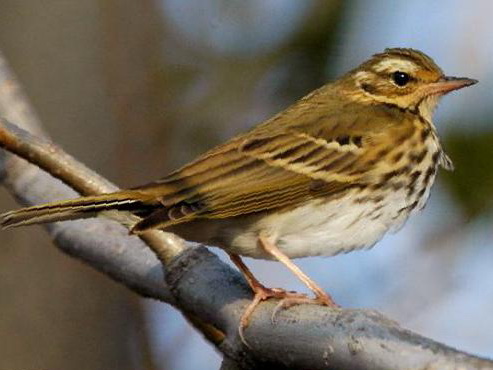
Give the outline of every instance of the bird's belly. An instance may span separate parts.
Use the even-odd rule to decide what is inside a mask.
[[[407,196],[406,192],[403,188],[401,191],[389,191],[383,199],[377,202],[373,200],[361,201],[361,196],[356,192],[341,198],[328,201],[314,200],[305,205],[279,214],[266,216],[260,219],[245,231],[236,235],[230,242],[230,252],[262,259],[271,259],[258,245],[258,234],[267,235],[277,246],[281,251],[291,258],[296,258],[310,256],[330,256],[372,246],[389,230],[400,227],[406,220],[413,209],[411,207],[416,200]]]
[[[277,242],[278,247],[291,258],[307,256],[329,256],[349,252],[356,249],[371,247],[382,238],[385,232],[401,220],[394,219],[403,204],[395,199],[386,201],[384,205],[370,201],[358,203],[353,199],[342,199],[320,204],[310,204],[300,209],[295,210],[292,215],[286,214]]]
[[[375,208],[373,204],[356,204],[344,201],[329,205],[309,205],[292,213],[300,213],[299,219],[296,215],[286,215],[276,242],[277,246],[286,254],[292,258],[308,256],[329,256],[371,246],[380,239],[390,227],[382,218],[373,218],[371,214]]]

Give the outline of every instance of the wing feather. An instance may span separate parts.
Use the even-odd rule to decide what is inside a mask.
[[[161,227],[188,221],[195,218],[226,218],[245,214],[295,206],[320,196],[329,197],[349,188],[360,185],[379,175],[376,158],[383,145],[388,145],[389,137],[393,132],[387,129],[392,122],[387,111],[372,111],[364,112],[356,109],[343,111],[321,117],[315,116],[314,120],[296,124],[296,118],[287,111],[287,117],[274,117],[275,129],[266,124],[259,126],[245,135],[237,137],[203,155],[193,162],[156,183],[147,186],[148,192],[160,187],[168,189],[160,198],[160,202],[168,209],[184,204],[195,204],[193,212],[177,218],[162,220]],[[155,214],[153,225],[160,221]]]

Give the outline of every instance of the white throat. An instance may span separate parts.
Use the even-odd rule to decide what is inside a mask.
[[[432,118],[434,111],[436,108],[438,104],[440,96],[438,95],[431,95],[427,97],[419,104],[418,109],[423,118],[425,118],[428,122],[432,122]]]

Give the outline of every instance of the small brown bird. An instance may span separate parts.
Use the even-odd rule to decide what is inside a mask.
[[[305,302],[332,305],[332,299],[294,264],[290,259],[308,256],[330,256],[372,246],[388,231],[398,229],[411,214],[425,205],[438,168],[452,169],[452,163],[443,150],[432,121],[432,113],[440,97],[449,92],[478,82],[468,78],[446,77],[430,57],[414,49],[393,48],[377,54],[336,81],[318,89],[267,121],[207,152],[180,169],[153,183],[129,190],[26,208],[1,215],[1,224],[6,227],[93,217],[106,210],[121,210],[130,211],[144,218],[131,228],[134,234],[157,228],[173,232],[189,240],[215,245],[224,249],[244,274],[256,296],[243,316],[240,328],[245,327],[254,308],[262,300],[272,297],[282,298],[283,305]],[[244,264],[238,255],[280,261],[305,283],[315,294],[315,299],[309,299],[306,295],[263,287]]]

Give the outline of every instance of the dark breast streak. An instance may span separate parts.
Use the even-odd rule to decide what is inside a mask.
[[[395,199],[396,194],[402,194],[402,206],[391,211],[393,215],[392,219],[397,223],[406,219],[415,210],[423,208],[428,198],[430,190],[434,182],[442,151],[438,139],[427,121],[420,117],[415,120],[416,125],[412,133],[396,138],[395,144],[391,147],[378,153],[377,161],[386,161],[391,169],[381,175],[378,182],[370,186],[374,193],[370,196],[361,197],[355,201],[371,201],[375,203],[375,209],[367,216],[374,220],[384,216],[392,207],[388,199]]]

